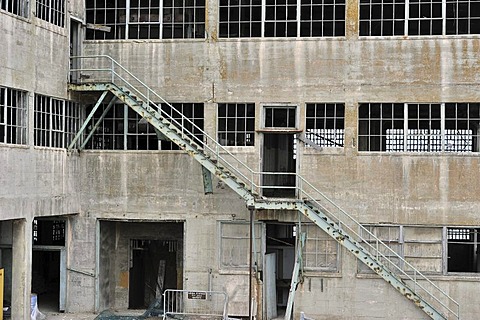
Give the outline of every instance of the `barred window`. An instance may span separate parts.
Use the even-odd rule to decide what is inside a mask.
[[[320,271],[338,271],[339,267],[339,246],[337,242],[320,228],[316,225],[312,224],[302,224],[302,230],[306,235],[305,244],[303,251],[304,268],[307,270]]]
[[[80,118],[79,112],[80,113],[78,104],[72,102],[41,95],[35,95],[34,118],[34,140],[35,146],[41,146],[59,148],[66,148],[74,135],[76,130],[79,126]]]
[[[220,268],[241,268],[245,269],[249,267],[250,259],[249,255],[250,241],[250,226],[248,222],[220,222]],[[259,223],[254,223],[254,248],[256,255],[255,259],[259,265],[260,269],[262,266],[262,225]]]
[[[359,120],[358,131],[359,151],[413,152],[478,152],[480,148],[480,104],[476,103],[417,104],[381,103],[369,103],[359,105]]]
[[[254,128],[255,124],[255,105],[252,103],[220,103],[218,106],[218,140],[221,145],[228,146],[253,146],[255,134]]]
[[[448,272],[469,272],[476,273],[480,272],[480,258],[478,252],[478,248],[480,244],[480,229],[476,228],[447,228],[447,238],[448,262],[447,266]]]
[[[115,150],[178,150],[179,146],[168,140],[151,125],[137,113],[126,105],[122,104],[115,104],[107,112],[100,124],[96,129],[91,138],[86,144],[86,149]],[[165,104],[161,105],[161,109],[177,121],[175,125],[185,131],[187,135],[197,142],[203,141],[203,132],[204,117],[203,104],[199,103],[174,103],[172,108]],[[86,135],[92,130],[95,124],[100,118],[107,108],[107,104],[102,104],[96,111],[91,120],[90,124],[87,128]],[[88,106],[86,111],[90,113],[94,106]]]
[[[336,37],[345,35],[345,0],[330,0],[326,1],[304,0],[220,0],[219,7],[219,32],[221,38],[256,37]]]
[[[29,4],[28,0],[0,0],[0,9],[22,17],[28,18]]]
[[[23,91],[4,87],[0,87],[0,143],[17,144],[25,145],[27,142],[27,117],[28,103],[27,99],[28,93]]]
[[[86,38],[98,40],[113,39],[175,39],[198,38],[205,38],[205,0],[166,0],[162,1],[150,0],[86,0],[87,29]]]
[[[58,26],[63,27],[65,26],[65,0],[36,0],[36,16],[41,19],[51,23]]]
[[[332,104],[334,103],[325,104],[317,103],[319,104],[308,103],[306,106],[306,128],[305,137],[315,144],[321,147],[344,147],[344,119],[345,115],[344,104]]]
[[[415,36],[426,35],[450,35],[473,34],[480,34],[480,2],[476,0],[366,0],[360,0],[360,26],[359,30],[361,36],[398,36],[411,35]]]

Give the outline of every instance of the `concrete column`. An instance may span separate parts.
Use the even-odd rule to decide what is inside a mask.
[[[12,302],[15,301],[12,305],[12,319],[30,319],[30,308],[31,276],[31,266],[32,252],[31,248],[32,244],[32,225],[31,221],[24,219],[14,220],[12,224],[13,241],[12,250],[13,261],[12,266]]]

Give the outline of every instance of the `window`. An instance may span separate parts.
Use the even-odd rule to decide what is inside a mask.
[[[254,128],[255,124],[255,105],[252,103],[220,103],[218,106],[218,140],[221,145],[228,146],[253,146],[255,134]]]
[[[439,274],[443,274],[443,232],[441,227],[397,226],[399,225],[368,225],[364,227],[402,258],[408,262],[407,264],[386,248],[378,247],[380,252],[399,268],[407,272],[413,271],[409,264],[419,271],[426,273]],[[362,236],[373,248],[377,248],[375,239],[370,234],[363,232]],[[360,272],[370,272],[370,269],[362,263],[359,263]],[[379,260],[391,269],[395,268],[384,258],[380,256]],[[373,251],[368,246],[366,246],[371,253]]]
[[[301,224],[302,231],[306,234],[305,244],[303,250],[303,257],[304,267],[306,270],[319,271],[337,271],[339,266],[338,243],[320,228],[316,225],[312,224]]]
[[[336,37],[345,35],[345,0],[327,0],[323,1],[309,0],[220,0],[219,9],[219,23],[220,37],[225,38],[252,37]]]
[[[305,137],[320,147],[344,147],[344,104],[318,104],[306,103],[306,128]]]
[[[41,146],[59,148],[66,148],[71,140],[74,136],[79,126],[80,116],[79,104],[73,102],[61,100],[41,95],[35,95],[34,126],[34,140],[36,146]]]
[[[0,143],[17,144],[27,144],[27,92],[17,90],[9,88],[0,87]]]
[[[479,235],[480,233],[480,229],[470,228],[447,228],[448,254],[448,272],[480,272],[480,262],[478,253],[479,251],[480,239]]]
[[[267,128],[296,128],[296,107],[294,106],[282,107],[284,106],[266,106],[264,109],[265,114],[265,118],[264,127]]]
[[[92,137],[86,144],[86,149],[115,150],[178,150],[179,147],[165,138],[162,134],[157,134],[155,128],[134,111],[126,105],[122,104],[115,104],[107,113],[101,123],[96,129]],[[200,130],[203,130],[203,104],[191,103],[174,103],[172,108],[165,104],[162,104],[162,110],[179,122],[174,124],[180,128],[191,138],[198,143],[203,141],[203,135]],[[90,122],[86,133],[87,135],[94,125],[104,112],[107,105],[103,105],[97,109]],[[192,122],[182,120],[182,114]],[[88,106],[87,112],[91,111],[94,106]]]
[[[440,35],[480,34],[480,2],[477,0],[408,0],[360,0],[360,36],[371,36]]]
[[[98,40],[111,39],[174,39],[197,38],[205,38],[205,0],[165,0],[161,1],[153,0],[86,0],[86,10],[88,27],[86,35],[86,39],[94,39]]]
[[[51,23],[60,27],[65,27],[65,0],[36,0],[36,16],[41,19]]]
[[[28,13],[29,9],[28,0],[0,0],[0,9],[4,10],[13,14],[27,18],[28,18]]]
[[[480,148],[479,132],[480,116],[480,104],[476,103],[417,104],[385,103],[369,103],[359,105],[359,151],[416,152],[478,152]]]
[[[245,269],[249,267],[250,263],[249,251],[250,245],[250,224],[246,222],[220,222],[220,268],[241,268]],[[262,263],[262,229],[260,223],[255,223],[254,228],[254,241],[253,250],[255,250],[256,256],[254,258],[260,268]]]

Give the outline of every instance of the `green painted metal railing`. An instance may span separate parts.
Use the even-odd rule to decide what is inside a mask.
[[[253,195],[253,203],[248,203],[252,198],[246,198],[247,204],[256,206],[256,202],[265,203],[269,200],[262,196],[264,189],[287,190],[295,190],[295,198],[286,201],[307,203],[320,210],[350,237],[353,237],[356,244],[360,250],[365,250],[388,270],[396,272],[410,289],[419,297],[435,308],[442,315],[437,319],[459,319],[459,304],[443,290],[365,227],[352,216],[341,208],[313,185],[301,176],[295,173],[277,172],[262,172],[253,170],[245,163],[189,119],[181,114],[181,119],[175,119],[161,109],[160,103],[164,103],[173,108],[171,104],[153,90],[142,81],[112,58],[106,55],[70,57],[76,62],[71,65],[78,65],[82,67],[70,71],[81,84],[96,83],[112,83],[127,90],[134,96],[140,98],[143,102],[152,107],[162,116],[178,128],[181,135],[194,143],[196,148],[205,154],[205,157],[214,162],[218,169],[229,176],[234,176],[237,182],[247,187]],[[296,181],[295,185],[280,186],[262,184],[264,177],[275,176],[291,177]],[[186,126],[193,129],[186,131]]]

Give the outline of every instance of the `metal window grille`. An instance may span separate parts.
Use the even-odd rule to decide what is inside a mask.
[[[63,27],[65,26],[65,0],[36,0],[36,17],[51,23],[58,26]]]
[[[0,9],[22,17],[28,18],[29,1],[27,0],[0,0]]]
[[[46,96],[38,95],[35,96],[34,127],[34,140],[36,146],[41,146],[50,147],[51,137],[51,115],[50,117],[51,109],[51,98]]]
[[[71,101],[66,101],[65,108],[65,125],[64,129],[65,135],[65,146],[67,147],[74,138],[80,128],[80,121],[82,117],[82,110],[79,104]],[[79,140],[76,144],[77,147],[80,142]]]
[[[0,143],[17,144],[27,144],[27,92],[4,87],[0,87]]]
[[[111,150],[179,150],[178,146],[170,141],[166,141],[163,135],[158,135],[154,127],[126,105],[122,104],[115,104],[107,113],[101,123],[96,129],[92,137],[86,144],[86,148],[90,149]],[[166,104],[161,105],[163,111],[175,119],[179,123],[173,123],[195,141],[203,141],[203,136],[199,131],[203,130],[204,120],[204,112],[202,103],[174,103],[172,108]],[[107,105],[103,103],[96,111],[91,120],[90,128],[93,128],[94,125],[104,112]],[[188,119],[193,122],[195,126],[190,122],[182,118],[182,114]],[[88,106],[87,113],[91,111],[94,106]],[[85,132],[86,136],[90,132]],[[193,136],[189,134],[193,132]]]
[[[476,0],[446,0],[446,35],[475,34],[480,34],[480,1]]]
[[[344,147],[344,124],[345,112],[344,104],[336,103],[338,104],[310,104],[306,104],[306,128],[305,137],[320,147]]]
[[[220,222],[220,267],[225,269],[232,268],[249,268],[249,262],[250,225],[246,222]],[[262,261],[261,255],[262,251],[262,227],[260,223],[254,223],[254,246],[253,250],[256,255],[257,266],[261,267]]]
[[[245,37],[261,37],[262,21],[262,0],[219,0],[219,27],[220,37],[228,38]]]
[[[313,224],[302,224],[302,232],[306,232],[305,244],[303,250],[303,256],[304,268],[308,270],[319,271],[337,271],[339,267],[339,244],[321,229],[317,226]]]
[[[225,38],[248,37],[332,37],[345,35],[345,0],[318,1],[312,0],[285,0],[281,1],[271,0],[221,0],[219,7],[219,23],[220,37]]]
[[[472,34],[480,34],[480,2],[475,0],[365,0],[360,0],[359,32],[360,36],[398,36],[411,35],[415,36],[428,35],[449,35]]]
[[[218,127],[217,131],[219,143],[226,146],[254,146],[255,127],[255,105],[252,103],[220,103],[218,106]]]
[[[86,0],[86,19],[89,27],[86,34],[87,39],[103,40],[108,39],[174,39],[197,38],[205,38],[205,0],[166,0],[162,1],[150,0]],[[92,27],[94,26],[102,26],[107,28]]]
[[[480,148],[480,104],[476,103],[419,104],[387,104],[372,103],[370,104],[361,104],[359,108],[359,122],[358,129],[359,151],[416,152],[478,152]]]

